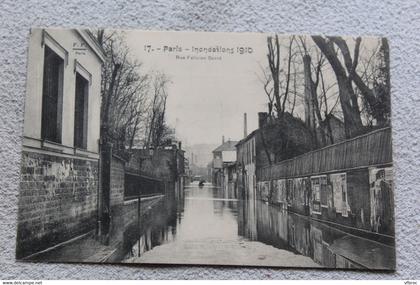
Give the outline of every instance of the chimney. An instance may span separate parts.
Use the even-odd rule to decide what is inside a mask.
[[[178,149],[181,150],[182,148],[182,142],[178,142]]]
[[[226,143],[225,142],[225,138],[223,134],[222,139],[222,144]]]
[[[304,71],[304,105],[305,119],[305,123],[308,127],[313,128],[314,128],[315,124],[315,117],[313,100],[314,92],[311,80],[311,58],[308,54],[303,57]]]
[[[259,112],[258,115],[258,126],[260,129],[264,127],[264,126],[267,122],[268,113],[266,112]]]
[[[247,131],[247,113],[244,113],[244,138],[246,138],[248,134]]]

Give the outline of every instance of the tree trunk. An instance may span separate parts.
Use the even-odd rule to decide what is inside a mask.
[[[267,54],[269,65],[273,80],[273,94],[275,101],[275,106],[277,111],[278,117],[280,117],[282,113],[281,107],[282,107],[281,101],[280,98],[279,79],[280,53],[280,47],[278,37],[278,35],[275,36],[274,45],[276,46],[273,46],[273,41],[272,37],[268,37],[267,40],[268,50],[268,54]]]
[[[327,116],[327,115],[326,113],[325,126],[327,129],[328,135],[330,139],[330,144],[334,144],[335,141],[334,140],[333,134],[331,126],[331,118]]]
[[[109,120],[111,101],[114,89],[116,78],[120,68],[120,64],[115,64],[111,77],[111,80],[107,94],[106,99],[103,117],[103,131],[105,131],[106,132],[102,134],[103,138],[106,138],[103,136],[107,136],[107,132],[109,131]]]
[[[319,133],[321,141],[321,145],[324,146],[326,145],[326,140],[324,131],[322,127],[323,126],[323,122],[318,103],[316,87],[314,82],[313,82],[311,70],[311,56],[307,54],[303,56],[304,74],[304,80],[305,90],[304,94],[305,110],[305,122],[310,129],[317,147],[319,146],[318,132],[316,123],[316,119],[318,120],[319,129]],[[317,116],[315,120],[315,115]]]
[[[323,37],[319,36],[312,36],[312,38],[321,51],[326,57],[330,64],[334,72],[336,77],[339,90],[339,97],[344,119],[346,138],[350,138],[360,133],[360,131],[363,127],[360,115],[360,111],[357,104],[357,99],[355,103],[353,98],[356,98],[351,82],[347,75],[345,70],[338,58],[331,43],[327,43]]]
[[[348,77],[337,76],[337,80],[339,89],[339,96],[344,118],[344,122],[345,128],[346,138],[350,138],[355,136],[359,134],[362,128],[362,124],[359,109],[354,108],[351,98],[354,96],[354,91],[352,87],[351,81]]]

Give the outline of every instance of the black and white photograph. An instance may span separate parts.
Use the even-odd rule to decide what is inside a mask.
[[[390,73],[390,47],[386,37],[264,33],[243,33],[90,29],[32,28],[28,37],[27,72],[16,241],[16,260],[27,262],[250,266],[374,270],[394,271],[396,267]]]

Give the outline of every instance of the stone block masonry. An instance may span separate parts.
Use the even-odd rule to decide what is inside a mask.
[[[97,216],[98,170],[98,161],[82,158],[23,151],[21,169],[21,174],[16,253],[16,258],[20,259],[86,233],[95,229]]]
[[[125,161],[115,156],[111,156],[110,171],[110,184],[109,195],[110,199],[109,203],[110,207],[110,225],[108,237],[108,244],[118,243],[122,238],[124,226],[124,196],[125,174]]]
[[[110,182],[110,187],[111,191],[110,196],[110,202],[111,208],[115,206],[122,206],[124,202],[124,198],[125,176],[125,161],[119,158],[113,156],[111,161]]]

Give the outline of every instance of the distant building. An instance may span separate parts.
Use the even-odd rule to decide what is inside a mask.
[[[98,194],[99,149],[101,90],[101,67],[105,60],[104,52],[90,31],[75,29],[70,30],[54,29],[32,29],[29,41],[27,87],[25,109],[19,213],[17,240],[17,258],[25,256],[94,230],[96,225]]]
[[[344,122],[332,114],[331,114],[326,117],[323,129],[326,136],[327,144],[333,144],[337,143],[346,139]]]
[[[237,154],[237,161],[238,183],[238,192],[241,198],[255,198],[256,180],[256,149],[257,141],[260,142],[260,140],[257,140],[257,135],[259,130],[257,129],[236,144]]]
[[[224,162],[232,162],[236,161],[236,150],[235,146],[237,143],[237,141],[233,141],[229,140],[225,142],[224,142],[214,150],[213,151],[213,167],[216,168],[222,168]]]
[[[195,165],[199,167],[206,167],[209,162],[212,161],[213,157],[212,151],[219,145],[215,144],[201,143],[203,144],[199,144],[185,145],[186,156],[189,160],[191,165]]]
[[[291,158],[311,150],[313,147],[312,135],[308,129],[302,121],[288,113],[284,113],[281,120],[278,119],[274,120],[267,115],[264,111],[258,114],[258,128],[252,132],[236,144],[237,156],[238,190],[238,194],[246,198],[256,198],[256,192],[257,182],[256,176],[258,170],[283,160]]]
[[[233,198],[238,198],[237,183],[237,177],[236,162],[226,162],[222,170],[223,176],[222,183],[223,197],[226,198],[232,199]]]
[[[214,185],[221,187],[223,184],[224,171],[223,168],[232,163],[236,163],[236,150],[235,145],[239,142],[230,140],[226,141],[223,140],[221,145],[216,148],[213,152],[212,175],[212,181]]]

